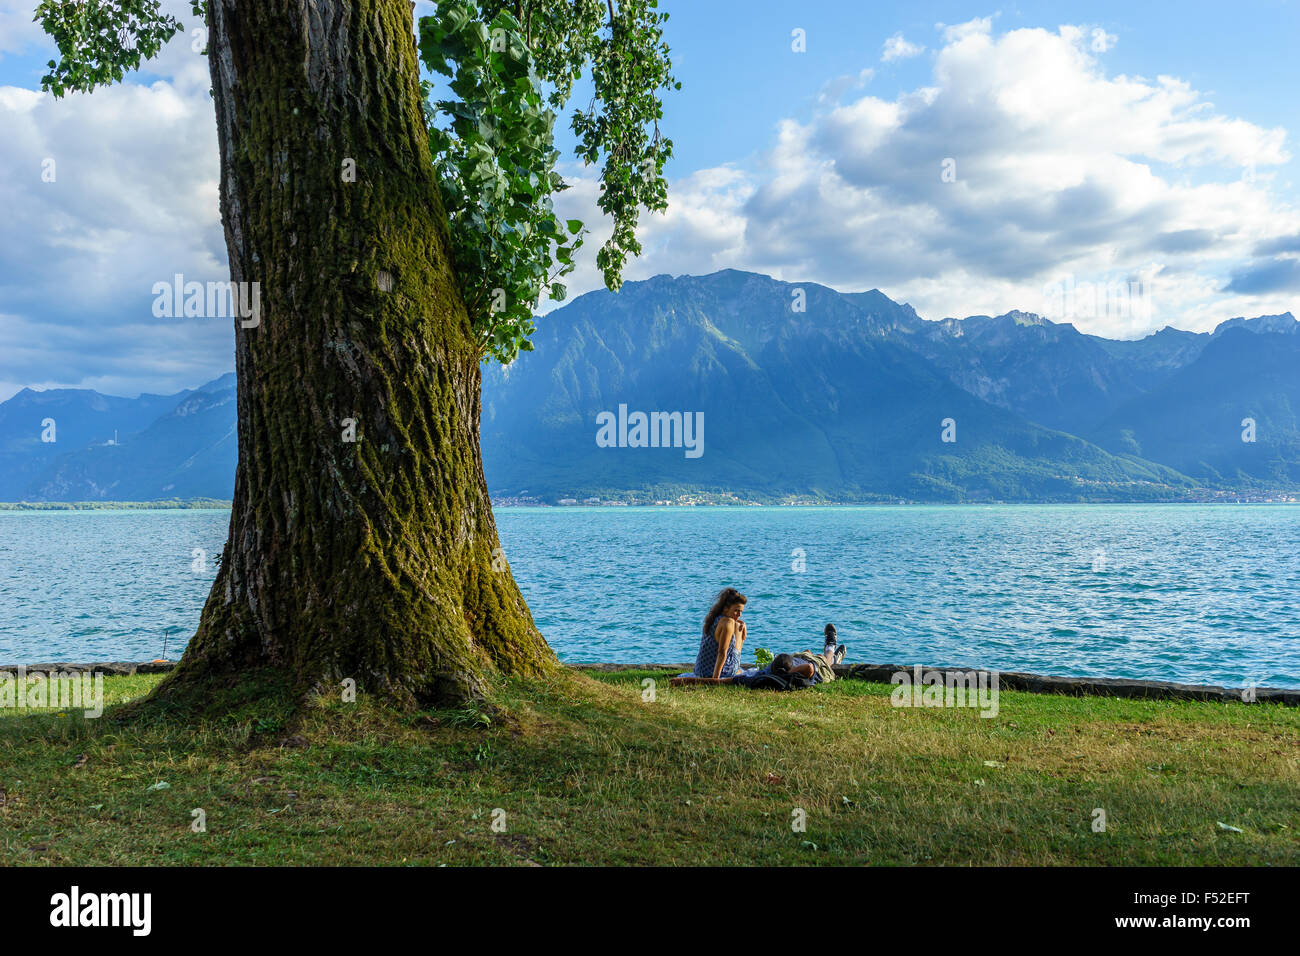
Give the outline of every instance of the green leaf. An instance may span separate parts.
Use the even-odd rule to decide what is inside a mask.
[[[582,245],[583,221],[564,219],[565,237],[551,198],[570,187],[556,169],[560,156],[553,140],[557,109],[563,108],[580,76],[589,71],[595,95],[590,106],[572,117],[577,156],[594,165],[602,162],[599,206],[615,223],[610,238],[596,254],[608,288],[618,288],[626,258],[641,251],[635,235],[640,209],[663,210],[667,194],[662,171],[673,145],[659,135],[657,123],[663,114],[657,92],[675,85],[655,0],[623,0],[609,9],[615,23],[606,20],[606,5],[588,0],[573,3],[531,4],[522,26],[500,0],[438,0],[433,15],[420,18],[419,57],[429,71],[446,77],[447,98],[425,105],[429,147],[451,232],[451,252],[472,325],[487,356],[505,363],[531,348],[532,312],[544,292],[559,300],[566,292],[557,279],[574,271],[574,252]],[[492,311],[497,289],[505,290],[509,307]]]

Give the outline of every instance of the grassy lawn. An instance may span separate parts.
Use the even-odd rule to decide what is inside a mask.
[[[230,717],[204,721],[156,713],[124,724],[112,705],[102,718],[0,709],[0,864],[408,864],[1091,864],[1300,864],[1300,710],[1280,706],[1078,698],[1002,692],[998,717],[985,720],[973,709],[893,708],[888,685],[844,681],[791,695],[726,688],[671,689],[660,678],[654,702],[642,700],[642,672],[566,674],[548,683],[509,683],[500,692],[510,718],[490,721],[470,711],[397,715],[363,694],[356,703],[321,698],[294,714],[274,688],[254,679],[232,693]],[[106,679],[110,705],[145,695],[159,676]],[[195,807],[205,811],[207,832],[192,832]],[[1105,810],[1106,832],[1093,832],[1094,807]],[[806,817],[806,831],[793,832],[796,810]]]

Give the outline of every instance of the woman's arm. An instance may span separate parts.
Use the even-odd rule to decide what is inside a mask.
[[[721,618],[714,635],[718,649],[712,676],[716,680],[721,676],[735,629],[735,622],[728,618]]]

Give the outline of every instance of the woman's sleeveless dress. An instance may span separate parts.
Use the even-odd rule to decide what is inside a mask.
[[[713,678],[719,645],[714,635],[722,617],[721,615],[714,621],[710,630],[703,635],[693,673],[697,677]],[[720,677],[727,678],[735,676],[739,669],[739,654],[734,636],[724,661]]]

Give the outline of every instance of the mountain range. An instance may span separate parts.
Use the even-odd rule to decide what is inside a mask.
[[[0,405],[0,501],[147,501],[174,498],[231,498],[237,453],[235,379],[233,371],[196,389],[163,396],[145,394],[136,399],[116,398],[85,389],[22,390]],[[41,423],[53,420],[53,434]]]
[[[482,446],[488,484],[497,501],[808,500],[838,501],[1127,500],[1292,496],[1300,490],[1300,324],[1291,314],[1227,320],[1207,334],[1166,328],[1139,340],[1109,340],[1024,312],[929,321],[878,291],[842,294],[826,287],[729,270],[706,276],[662,276],[584,295],[538,320],[533,350],[508,367],[487,366],[483,383]],[[191,391],[123,400],[82,389],[24,390],[0,405],[0,500],[48,501],[231,497],[236,450],[233,374]],[[640,447],[637,411],[653,418],[658,447]],[[57,421],[57,442],[41,442],[46,417]],[[682,435],[677,423],[700,423],[702,436]],[[702,438],[695,453],[683,439]]]

